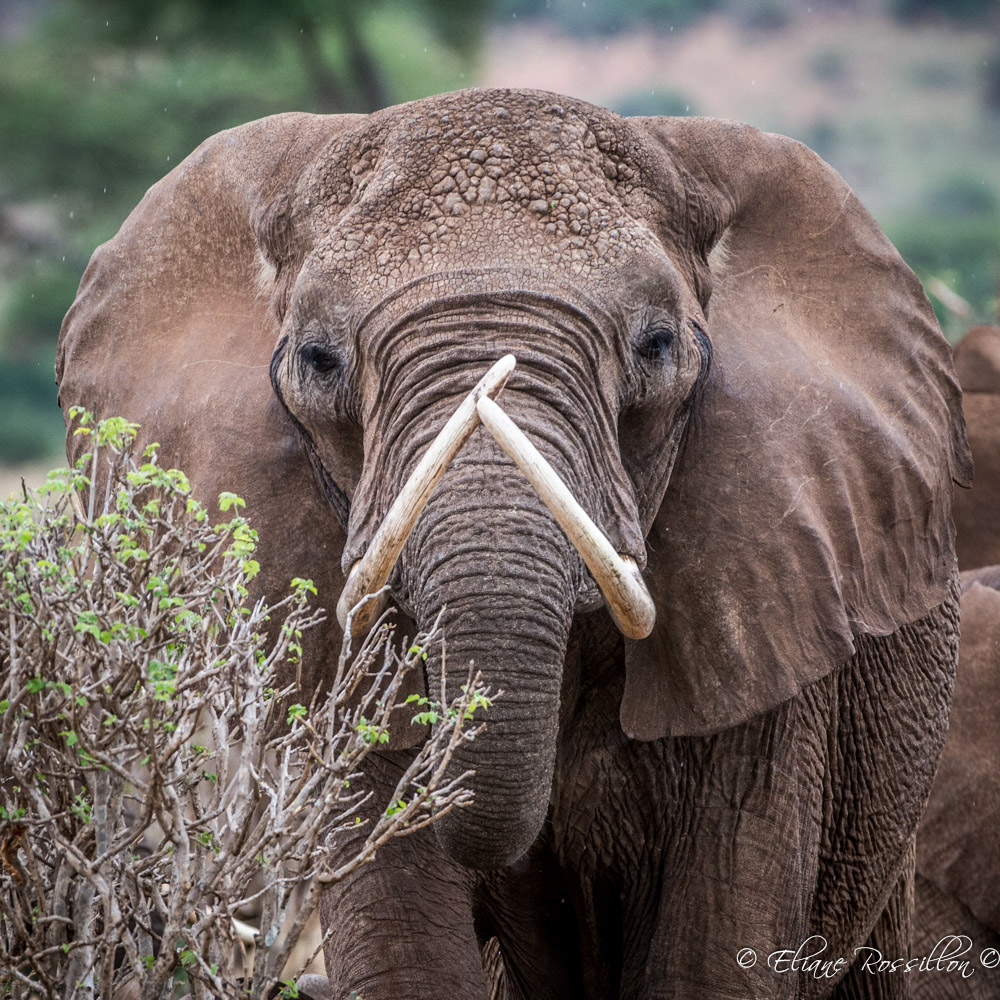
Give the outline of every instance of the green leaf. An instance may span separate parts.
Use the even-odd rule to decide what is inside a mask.
[[[218,504],[221,511],[226,512],[235,505],[238,508],[245,508],[246,504],[242,498],[235,494],[230,492],[225,491],[219,494]]]

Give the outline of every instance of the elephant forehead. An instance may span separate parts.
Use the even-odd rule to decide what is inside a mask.
[[[402,106],[376,117],[367,132],[333,153],[310,182],[311,191],[323,193],[317,200],[316,250],[336,266],[375,264],[375,283],[398,281],[456,261],[457,256],[536,256],[541,248],[584,273],[602,265],[613,265],[654,242],[642,215],[633,205],[639,195],[637,166],[629,159],[624,122],[590,107],[556,103],[550,95],[476,91]]]

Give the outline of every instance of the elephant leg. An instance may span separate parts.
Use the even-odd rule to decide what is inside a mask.
[[[858,636],[856,656],[841,672],[807,690],[806,697],[829,707],[831,721],[820,872],[810,929],[829,943],[829,953],[852,962],[835,997],[909,998],[914,976],[925,973],[898,971],[909,959],[915,832],[932,784],[947,729],[947,716],[953,685],[958,612],[953,591],[949,599],[924,618],[884,637]],[[808,996],[825,998],[828,994],[817,985]],[[897,962],[896,971],[888,971],[885,960]]]
[[[654,884],[642,877],[627,888],[623,924],[624,953],[621,997],[625,1000],[732,1000],[739,997],[773,1000],[799,1000],[801,985],[798,975],[776,972],[768,963],[770,953],[805,940],[816,868],[817,832],[808,819],[818,813],[822,794],[822,733],[817,733],[802,705],[793,700],[770,714],[712,738],[676,740],[662,745],[675,786],[662,808],[660,843],[655,840],[656,829],[644,839],[659,848],[649,862]]]
[[[494,935],[485,942],[482,951],[482,962],[489,987],[489,1000],[508,1000],[505,983],[505,967],[498,940]]]
[[[1000,993],[1000,934],[983,924],[954,896],[944,892],[918,872],[915,881],[914,929],[912,953],[914,957],[941,955],[944,950],[962,947],[955,939],[963,934],[972,944],[969,952],[961,957],[969,960],[969,969],[948,971],[947,964],[913,975],[912,1000],[996,1000]]]
[[[494,1000],[587,1000],[580,974],[580,949],[570,887],[549,850],[540,842],[511,867],[487,876],[479,890],[476,910],[477,926],[495,935],[495,951],[484,949],[484,963],[491,957],[495,970],[502,970],[502,991],[495,985]]]
[[[911,995],[911,980],[916,973],[906,973],[902,967],[910,956],[911,918],[913,902],[914,856],[912,852],[882,912],[864,944],[858,949],[857,958],[836,988],[832,1000],[907,1000]],[[892,970],[893,962],[898,966]]]
[[[322,927],[334,930],[324,952],[331,997],[348,998],[354,990],[362,1000],[487,1000],[490,996],[473,923],[471,881],[467,873],[444,857],[431,828],[388,842],[372,861],[326,891],[321,902]],[[377,790],[372,800],[380,806],[388,801],[400,772],[395,753],[369,760],[365,767]],[[364,840],[364,824],[353,839],[348,838],[335,846],[338,858],[350,857]]]

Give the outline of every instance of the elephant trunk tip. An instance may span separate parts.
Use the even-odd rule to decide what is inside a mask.
[[[506,868],[520,859],[528,850],[540,831],[544,817],[535,825],[518,824],[512,829],[500,824],[485,824],[469,823],[462,814],[474,808],[474,805],[461,810],[456,810],[435,823],[434,828],[439,843],[447,855],[458,864],[469,869],[486,872]]]

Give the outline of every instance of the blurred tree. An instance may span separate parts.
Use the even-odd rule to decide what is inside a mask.
[[[523,17],[542,19],[554,24],[570,35],[584,36],[606,34],[653,25],[678,29],[702,14],[726,6],[726,0],[498,0],[496,7],[498,19],[508,20]]]
[[[212,0],[172,0],[150,5],[147,0],[77,0],[80,7],[93,11],[92,25],[104,18],[107,38],[130,51],[155,37],[166,47],[178,53],[193,45],[224,49],[235,49],[258,55],[266,54],[284,39],[295,44],[309,90],[324,112],[369,111],[384,106],[390,97],[381,68],[365,29],[374,9],[394,6],[384,0],[362,4],[348,0]],[[474,47],[481,33],[487,7],[486,0],[419,0],[408,5],[409,16],[428,25],[442,43],[464,53]],[[339,41],[340,59],[331,59],[324,45],[324,34]]]
[[[983,89],[984,103],[988,110],[994,114],[1000,113],[1000,48],[997,48],[987,60],[983,68]]]
[[[0,150],[0,388],[0,464],[52,453],[63,432],[52,378],[55,337],[92,249],[113,234],[146,189],[211,133],[269,114],[291,110],[322,112],[367,111],[398,101],[461,87],[484,26],[490,0],[371,0],[363,4],[346,0],[167,0],[52,0],[23,14],[0,42]]]
[[[912,21],[924,19],[979,20],[996,12],[997,0],[891,0],[891,7],[894,13],[899,19]]]
[[[935,192],[926,209],[884,220],[885,230],[907,262],[926,285],[930,279],[937,279],[967,302],[972,310],[972,318],[957,315],[930,289],[932,302],[945,333],[954,341],[975,321],[992,321],[998,314],[998,293],[1000,289],[1000,210],[990,195],[980,195],[974,203],[971,197],[974,189],[955,186]]]
[[[697,115],[698,111],[694,108],[692,99],[677,90],[660,88],[646,88],[626,92],[609,106],[623,116],[636,116],[659,115],[674,116]]]

